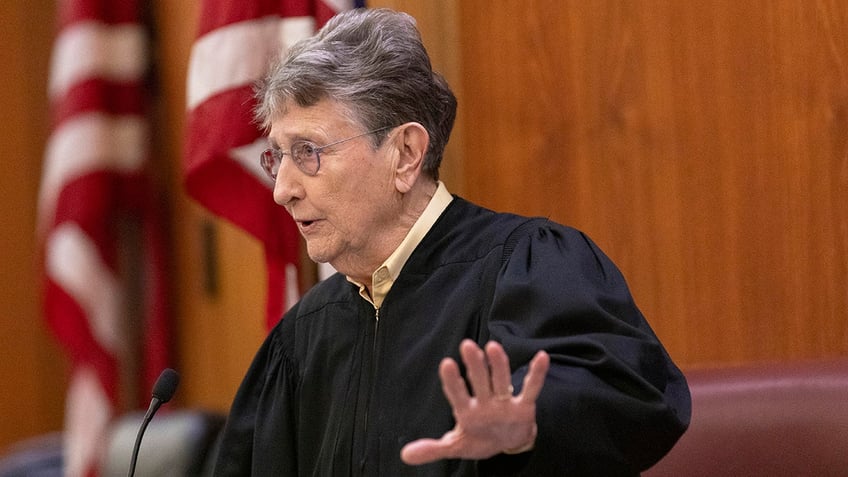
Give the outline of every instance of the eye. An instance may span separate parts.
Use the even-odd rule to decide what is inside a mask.
[[[319,156],[320,148],[313,143],[306,141],[297,141],[292,144],[291,151],[293,161],[302,172],[311,176],[316,174],[320,166],[319,162],[320,160]]]
[[[297,142],[292,145],[292,153],[294,157],[300,161],[309,160],[315,154],[316,146],[312,143],[304,141],[300,141],[302,142]]]

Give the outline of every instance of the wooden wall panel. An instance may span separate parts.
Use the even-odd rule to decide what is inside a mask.
[[[622,268],[639,303],[671,351],[684,366],[848,355],[848,94],[848,7],[840,2],[766,1],[757,2],[591,1],[505,3],[493,10],[480,1],[461,2],[461,38],[465,118],[465,189],[469,197],[499,209],[549,216],[588,231]]]
[[[38,245],[35,239],[36,204],[47,125],[46,76],[53,23],[45,20],[52,18],[53,1],[44,0],[22,1],[0,1],[0,79],[0,109],[3,113],[4,125],[0,140],[0,163],[3,167],[0,176],[0,188],[3,198],[0,202],[0,307],[0,408],[0,453],[9,443],[61,427],[62,407],[65,385],[65,362],[52,335],[47,330],[41,315],[41,284],[38,266]]]

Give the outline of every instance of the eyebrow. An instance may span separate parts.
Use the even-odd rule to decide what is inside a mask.
[[[292,144],[299,141],[303,141],[318,145],[314,140],[302,134],[296,134],[289,139],[291,139],[290,144]],[[268,136],[267,138],[270,147],[276,149],[282,149],[278,142],[272,137]]]

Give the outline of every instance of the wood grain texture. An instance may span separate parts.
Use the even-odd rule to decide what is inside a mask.
[[[49,20],[53,2],[44,0],[22,1],[22,0],[0,2],[0,85],[0,109],[3,113],[4,123],[0,141],[0,160],[3,166],[0,182],[2,197],[0,204],[0,252],[0,365],[0,453],[10,443],[61,427],[66,363],[55,340],[43,320],[41,303],[42,283],[39,271],[39,244],[36,238],[36,201],[39,186],[44,145],[47,135],[47,71],[53,24]]]
[[[462,61],[465,98],[465,189],[469,197],[499,209],[549,216],[587,231],[622,268],[641,307],[671,351],[684,366],[848,355],[848,74],[848,7],[839,2],[731,2],[618,1],[560,2],[532,1],[502,5],[493,13],[474,1],[461,3]]]

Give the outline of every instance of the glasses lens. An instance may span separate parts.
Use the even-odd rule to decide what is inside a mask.
[[[272,179],[276,179],[279,169],[282,157],[281,151],[272,148],[268,148],[261,153],[260,160],[260,164],[265,171]]]
[[[308,175],[313,175],[317,174],[320,164],[320,158],[315,144],[304,141],[301,141],[293,143],[291,150],[293,160],[299,169]]]

